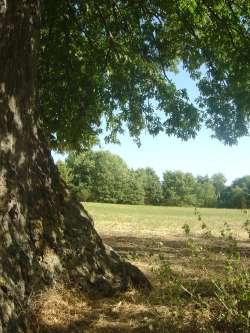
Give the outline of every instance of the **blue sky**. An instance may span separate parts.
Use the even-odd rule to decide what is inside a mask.
[[[197,138],[184,142],[178,139],[161,134],[154,138],[147,135],[142,137],[142,144],[139,149],[129,136],[121,136],[121,145],[107,144],[102,144],[102,149],[108,150],[113,153],[117,154],[125,160],[129,167],[136,168],[149,166],[153,168],[160,177],[165,170],[181,170],[185,172],[190,172],[196,175],[211,175],[218,172],[222,172],[226,176],[228,185],[234,179],[250,173],[250,156],[249,154],[250,138],[242,138],[237,146],[229,147],[224,145],[217,140],[210,138],[211,133],[203,128]]]
[[[120,136],[121,145],[106,144],[101,139],[101,148],[95,148],[108,150],[113,153],[117,154],[125,160],[129,167],[133,168],[146,167],[152,167],[160,177],[165,170],[181,170],[185,172],[190,172],[196,175],[204,175],[208,174],[210,176],[214,173],[221,172],[226,176],[228,185],[234,179],[245,175],[250,174],[250,156],[249,152],[250,142],[250,137],[241,138],[236,146],[230,147],[224,145],[216,139],[211,139],[211,133],[208,129],[203,128],[195,139],[192,139],[186,142],[176,138],[161,134],[154,138],[149,135],[142,135],[141,140],[142,145],[139,149],[131,138],[127,135]],[[192,101],[198,94],[198,90],[194,81],[190,79],[187,73],[180,71],[179,74],[171,76],[178,88],[186,88]],[[57,161],[59,156],[54,154],[52,154]]]

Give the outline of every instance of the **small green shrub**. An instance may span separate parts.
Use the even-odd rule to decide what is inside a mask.
[[[219,307],[218,308],[219,311],[215,311],[215,315],[214,318],[216,327],[219,328],[223,327],[225,330],[225,332],[240,332],[245,333],[250,331],[250,271],[240,268],[240,260],[237,264],[233,263],[228,264],[226,275],[224,279],[217,279],[213,281],[215,289],[214,297],[216,302]]]
[[[214,273],[203,278],[191,279],[187,279],[187,276],[181,272],[172,271],[171,264],[167,261],[160,261],[160,266],[157,273],[163,287],[158,292],[157,299],[164,303],[178,306],[177,317],[182,315],[182,310],[186,307],[193,306],[209,318],[205,323],[200,323],[198,318],[194,332],[202,331],[208,333],[217,332],[238,333],[245,333],[250,332],[250,270],[246,266],[239,253],[238,245],[229,225],[225,223],[224,228],[221,233],[224,247],[223,254],[224,261],[220,273]],[[211,249],[196,242],[188,237],[186,245],[190,252],[190,266],[206,272],[210,269],[206,266],[207,260],[211,253]],[[182,227],[187,237],[190,232],[190,227],[186,224]],[[210,232],[204,222],[201,226],[205,233]]]
[[[182,227],[182,229],[183,229],[186,236],[188,236],[190,233],[190,226],[189,225],[185,223]]]

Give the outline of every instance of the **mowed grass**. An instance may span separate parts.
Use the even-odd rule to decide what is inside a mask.
[[[221,231],[226,229],[225,223],[229,226],[233,234],[237,239],[244,240],[248,239],[248,235],[243,226],[245,221],[248,219],[248,215],[239,209],[230,209],[198,208],[199,214],[195,214],[195,209],[192,207],[161,207],[157,206],[129,205],[106,204],[100,203],[86,203],[85,206],[93,218],[95,226],[99,233],[105,236],[113,235],[118,236],[152,237],[161,238],[172,238],[184,236],[183,224],[188,224],[190,227],[190,234],[193,236],[199,236],[203,233],[202,224],[205,224],[215,237],[221,236]]]

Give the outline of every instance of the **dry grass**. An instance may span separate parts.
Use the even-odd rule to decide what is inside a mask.
[[[173,242],[145,239],[129,239],[125,237],[118,239],[114,237],[106,239],[108,243],[118,250],[147,274],[154,287],[153,291],[146,295],[134,289],[130,289],[125,293],[112,298],[91,298],[80,291],[62,285],[58,285],[35,296],[32,303],[32,312],[41,333],[148,333],[152,332],[159,333],[196,333],[200,332],[215,333],[239,332],[225,329],[225,327],[213,331],[209,329],[222,309],[214,300],[214,287],[212,280],[216,278],[224,279],[226,257],[222,251],[205,250],[200,243],[196,243],[199,251],[204,250],[204,256],[200,252],[198,258],[185,242]],[[249,259],[246,255],[243,259],[242,265],[250,265]],[[141,248],[141,253],[136,253],[136,248]],[[209,308],[205,306],[202,302],[208,302]],[[238,331],[247,333],[247,331]]]
[[[55,286],[42,291],[38,294],[34,295],[33,296],[30,301],[30,309],[32,318],[35,319],[36,326],[44,331],[51,332],[58,331],[62,332],[66,328],[71,326],[71,324],[83,320],[89,312],[90,308],[87,303],[86,298],[82,293],[77,292],[77,291],[62,284],[56,284]]]
[[[53,333],[66,333],[87,332],[91,333],[96,332],[132,332],[137,328],[141,329],[141,323],[145,318],[144,314],[148,312],[148,307],[142,304],[137,304],[139,294],[138,291],[132,289],[126,293],[116,297],[112,298],[93,299],[79,291],[77,291],[64,285],[59,284],[51,288],[43,291],[33,296],[30,301],[30,317],[33,322],[33,326],[34,332]]]
[[[216,298],[214,280],[218,279],[222,282],[225,277],[228,258],[227,254],[231,251],[230,242],[215,238],[197,237],[198,228],[189,240],[183,235],[183,230],[176,234],[171,233],[169,229],[158,237],[148,237],[153,228],[157,233],[164,227],[157,228],[157,223],[145,221],[145,225],[136,234],[126,229],[125,234],[121,235],[116,228],[110,229],[112,233],[107,234],[105,223],[110,227],[110,216],[117,213],[117,221],[111,223],[123,223],[125,218],[120,211],[120,215],[115,211],[108,212],[108,205],[100,206],[95,214],[98,218],[97,226],[105,241],[123,256],[141,268],[149,278],[155,289],[149,294],[145,295],[136,290],[132,289],[123,294],[110,298],[93,298],[69,287],[64,285],[59,285],[33,296],[31,303],[31,313],[37,329],[40,333],[170,333],[196,333],[200,332],[209,333],[249,333],[246,329],[241,330],[232,323],[228,326],[220,324],[218,319],[225,309],[223,303]],[[237,269],[250,267],[250,242],[241,237],[237,250],[241,255],[241,262]],[[236,211],[232,218],[238,220],[239,225],[235,228],[239,231],[241,213]],[[175,219],[183,222],[183,212],[182,208],[180,213],[175,215]],[[140,224],[143,225],[143,218],[145,211],[138,212],[136,219],[140,215]],[[213,210],[208,215],[213,216],[217,212]],[[193,217],[190,211],[187,220]],[[163,212],[155,215],[159,219]],[[100,221],[101,216],[104,216],[104,220]],[[130,206],[123,209],[130,210]],[[114,206],[110,204],[109,209]],[[148,228],[148,232],[144,231]]]

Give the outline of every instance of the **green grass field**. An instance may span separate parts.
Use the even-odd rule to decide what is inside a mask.
[[[220,236],[222,230],[225,229],[225,223],[227,223],[237,239],[246,240],[249,236],[242,226],[248,217],[245,213],[238,209],[224,209],[202,208],[198,210],[201,216],[201,221],[195,213],[194,208],[190,207],[169,207],[121,205],[113,204],[91,203],[86,203],[85,206],[90,214],[94,218],[95,226],[99,233],[103,235],[130,236],[165,238],[177,237],[184,236],[184,232],[182,226],[187,223],[190,227],[191,236],[197,236],[201,235],[203,231],[201,227],[204,222],[208,228],[212,233],[216,237]]]

